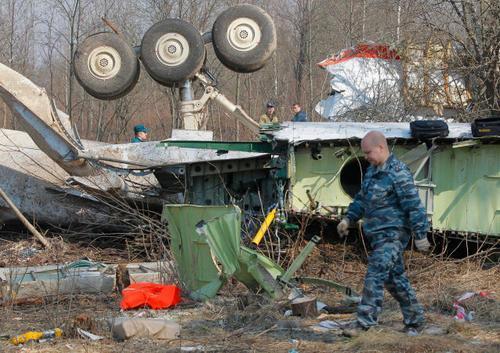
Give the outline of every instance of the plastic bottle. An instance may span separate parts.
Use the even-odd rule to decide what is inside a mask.
[[[44,332],[38,331],[30,331],[20,335],[12,337],[10,340],[11,344],[17,345],[24,344],[30,341],[50,340],[56,337],[61,337],[63,333],[60,328],[55,328],[54,330],[42,331]]]
[[[301,353],[298,351],[299,341],[296,339],[290,339],[289,342],[292,343],[293,347],[287,351],[289,352],[287,353]]]

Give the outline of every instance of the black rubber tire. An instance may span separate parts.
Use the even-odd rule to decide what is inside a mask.
[[[73,65],[76,78],[85,91],[96,98],[104,100],[110,100],[119,98],[127,94],[133,89],[139,78],[140,72],[140,66],[139,61],[132,47],[117,34],[108,32],[102,32],[87,37],[84,41],[77,49],[74,56]],[[106,48],[111,48],[115,51],[110,57],[115,57],[112,55],[118,55],[120,62],[119,68],[118,65],[116,71],[108,77],[96,75],[95,65],[92,65],[92,58],[96,61],[99,56],[95,53],[99,53],[98,48],[102,48],[101,54],[107,50]],[[109,60],[107,62],[114,62]]]
[[[277,42],[276,30],[272,18],[264,10],[254,5],[244,4],[231,7],[218,16],[212,28],[212,41],[215,52],[220,61],[227,67],[235,72],[247,73],[259,70],[271,57],[276,48]],[[255,47],[249,48],[243,48],[244,44],[242,46],[243,50],[234,47],[228,37],[230,29],[238,19],[249,19],[258,25],[256,26],[260,32],[260,40],[254,40]]]
[[[201,68],[205,58],[205,49],[203,40],[201,34],[194,26],[189,23],[179,19],[165,19],[153,25],[145,34],[142,40],[141,51],[141,60],[146,70],[154,80],[163,85],[171,87],[188,79],[192,79]],[[165,50],[157,52],[157,45],[161,45],[160,41],[167,40],[168,36],[173,37],[163,44],[164,49],[172,48],[177,50],[173,53],[184,53],[187,46],[187,52],[184,57],[174,57],[171,52]]]

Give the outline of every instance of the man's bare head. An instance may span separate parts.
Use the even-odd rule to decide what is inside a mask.
[[[383,165],[389,156],[390,154],[388,148],[387,142],[385,137],[382,132],[376,131],[369,131],[364,137],[361,142],[361,147],[367,161],[371,164],[376,166]]]
[[[371,131],[366,134],[362,140],[362,144],[366,144],[372,146],[381,146],[385,148],[386,149],[388,149],[387,142],[385,137],[384,134],[378,131]]]

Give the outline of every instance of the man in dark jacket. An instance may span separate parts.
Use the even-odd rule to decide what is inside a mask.
[[[291,108],[292,112],[296,113],[295,114],[292,118],[291,121],[294,122],[307,122],[308,120],[308,118],[306,112],[302,111],[302,109],[299,103],[294,103]]]
[[[385,137],[381,132],[371,131],[362,139],[361,147],[366,159],[370,164],[365,174],[361,188],[350,205],[345,216],[336,229],[341,236],[348,235],[348,227],[364,217],[363,230],[373,250],[368,259],[368,265],[361,302],[358,307],[356,329],[364,331],[377,324],[378,314],[381,312],[385,287],[399,303],[402,311],[406,330],[411,335],[417,334],[425,322],[423,307],[419,304],[405,272],[403,260],[403,252],[409,242],[412,231],[417,249],[424,252],[429,251],[430,245],[427,239],[427,233],[429,226],[426,213],[421,202],[410,171],[407,166],[390,153]]]

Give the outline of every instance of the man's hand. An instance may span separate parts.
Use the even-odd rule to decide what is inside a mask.
[[[348,229],[349,225],[349,221],[347,218],[343,218],[341,222],[337,225],[337,231],[340,237],[343,238],[343,237],[348,235],[349,231]]]
[[[419,240],[415,240],[415,245],[417,249],[417,250],[423,253],[429,253],[430,251],[430,244],[427,239],[426,237],[424,238]]]

